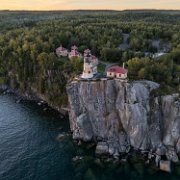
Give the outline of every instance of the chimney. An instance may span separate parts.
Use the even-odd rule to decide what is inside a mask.
[[[123,61],[123,68],[125,68],[125,63]]]

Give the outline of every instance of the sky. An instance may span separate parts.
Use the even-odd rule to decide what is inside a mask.
[[[116,10],[133,9],[179,9],[180,11],[180,0],[0,0],[0,9],[21,10],[62,10],[83,9],[112,9]]]

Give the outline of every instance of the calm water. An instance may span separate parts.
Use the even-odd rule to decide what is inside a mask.
[[[143,160],[132,158],[125,163],[121,162],[111,163],[108,162],[104,163],[99,159],[94,156],[93,151],[86,148],[77,147],[68,135],[65,139],[57,140],[57,136],[61,133],[69,133],[69,129],[68,120],[60,118],[59,114],[52,111],[48,113],[43,111],[41,107],[31,102],[25,102],[19,104],[15,103],[15,98],[12,96],[0,96],[0,180],[45,180],[92,179],[146,179],[160,180],[169,179],[180,179],[180,167],[176,166],[172,174],[163,173],[158,171],[154,166],[145,165]],[[72,158],[77,155],[82,155],[84,159],[80,161],[73,162]]]

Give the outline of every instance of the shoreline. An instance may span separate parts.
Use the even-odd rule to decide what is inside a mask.
[[[37,95],[37,94],[32,92],[30,93],[26,92],[23,94],[21,93],[17,90],[11,88],[7,85],[4,84],[0,85],[0,95],[3,94],[11,94],[15,95],[16,101],[18,103],[22,101],[32,101],[36,103],[40,106],[44,105],[56,111],[62,116],[65,118],[68,118],[68,110],[65,109],[67,108],[60,108],[46,101],[43,97],[44,96]]]

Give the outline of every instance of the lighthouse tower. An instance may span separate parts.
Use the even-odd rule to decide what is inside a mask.
[[[84,53],[84,66],[83,71],[82,78],[87,79],[92,78],[94,76],[93,67],[92,62],[91,64],[91,60],[92,54],[91,56],[91,51],[87,51],[85,52]]]

